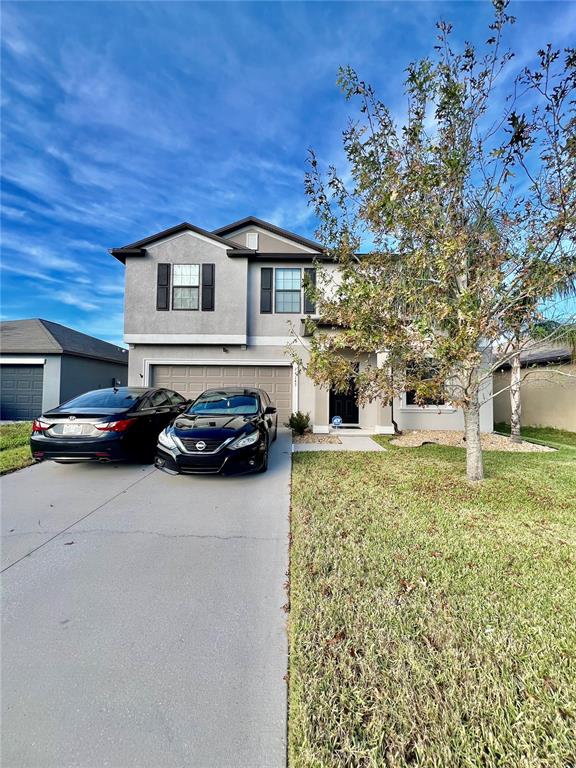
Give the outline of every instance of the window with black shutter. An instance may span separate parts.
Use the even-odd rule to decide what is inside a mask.
[[[157,266],[157,295],[156,306],[157,310],[169,310],[170,284],[170,271],[171,265],[167,263],[159,263]]]
[[[213,311],[215,306],[215,264],[202,264],[202,288],[201,307],[202,311]]]
[[[260,303],[260,313],[272,313],[273,309],[273,268],[261,268],[261,280]]]
[[[308,287],[315,288],[316,284],[316,268],[304,268],[304,314],[315,314],[316,308],[315,302],[308,296]]]

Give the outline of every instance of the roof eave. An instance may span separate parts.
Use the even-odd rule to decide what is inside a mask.
[[[219,243],[233,249],[237,248],[238,244],[233,241],[221,237],[215,233],[200,228],[188,222],[183,222],[177,225],[121,247],[109,249],[109,253],[124,263],[125,256],[143,255],[145,251],[146,246],[162,240],[173,235],[186,231],[190,231]]]
[[[145,249],[137,248],[112,248],[107,250],[110,254],[123,263],[125,263],[126,256],[141,256],[145,255]]]
[[[267,262],[275,262],[279,261],[296,262],[333,261],[332,257],[325,254],[304,252],[303,253],[283,252],[274,253],[270,252],[263,252],[252,250],[236,248],[228,250],[227,255],[232,258],[237,257],[245,257],[252,261]]]

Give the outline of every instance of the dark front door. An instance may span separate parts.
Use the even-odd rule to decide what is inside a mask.
[[[343,424],[358,424],[359,420],[359,412],[356,389],[353,380],[351,380],[349,388],[346,392],[340,392],[330,391],[329,404],[329,414],[330,420],[337,415],[342,417]]]

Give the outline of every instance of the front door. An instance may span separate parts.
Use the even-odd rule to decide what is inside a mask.
[[[349,389],[345,392],[336,392],[330,389],[329,404],[329,416],[330,420],[337,415],[342,417],[342,424],[358,424],[359,420],[359,409],[357,401],[357,394],[354,382],[351,379]]]

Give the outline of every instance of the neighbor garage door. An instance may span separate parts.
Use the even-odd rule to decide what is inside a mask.
[[[221,388],[233,386],[261,388],[266,391],[277,408],[281,425],[287,421],[292,410],[292,366],[251,366],[155,365],[152,370],[152,382],[154,386],[166,387],[175,390],[188,398],[194,398],[206,389]]]
[[[43,365],[6,365],[0,365],[0,419],[5,420],[31,420],[38,416],[42,413],[43,372]]]

